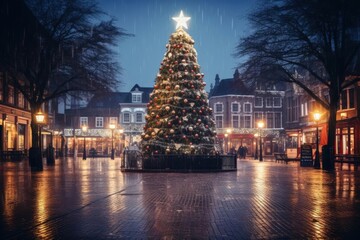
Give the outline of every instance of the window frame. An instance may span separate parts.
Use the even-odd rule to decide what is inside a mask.
[[[122,115],[122,123],[130,123],[131,121],[131,113],[129,112],[123,112]],[[126,117],[125,119],[125,116],[128,116],[128,121],[125,121]]]
[[[80,116],[79,121],[80,128],[85,125],[88,126],[88,117],[81,117]]]
[[[104,118],[102,117],[95,117],[95,126],[96,128],[100,128],[104,127]]]

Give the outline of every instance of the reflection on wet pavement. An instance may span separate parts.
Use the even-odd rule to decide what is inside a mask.
[[[0,232],[2,239],[22,239],[91,238],[95,239],[116,238],[159,238],[184,239],[188,238],[203,239],[216,238],[239,239],[260,239],[279,238],[304,239],[355,238],[360,232],[360,203],[359,199],[360,171],[344,168],[331,172],[299,167],[297,163],[283,164],[267,161],[242,160],[238,162],[238,171],[217,173],[124,173],[120,171],[120,158],[113,161],[104,158],[86,160],[69,158],[56,160],[55,166],[45,166],[43,172],[30,172],[27,162],[14,163],[8,162],[0,162],[1,213]]]

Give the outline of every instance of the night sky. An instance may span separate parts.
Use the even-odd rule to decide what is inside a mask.
[[[143,87],[153,87],[155,78],[166,50],[165,46],[168,42],[170,36],[175,30],[176,22],[171,18],[179,15],[181,9],[185,16],[191,17],[187,31],[195,41],[195,48],[198,54],[198,62],[205,77],[207,85],[206,89],[209,90],[210,84],[214,82],[215,76],[218,72],[221,78],[231,78],[240,60],[232,56],[240,37],[247,35],[250,30],[247,21],[247,16],[256,4],[257,0],[180,0],[176,1],[166,0],[98,0],[101,8],[108,14],[116,18],[118,26],[136,36],[120,40],[118,50],[120,63],[123,68],[120,78],[123,83],[117,91],[128,91],[137,83]]]

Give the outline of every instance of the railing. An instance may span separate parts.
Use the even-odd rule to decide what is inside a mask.
[[[143,157],[140,151],[134,151],[128,150],[124,152],[123,159],[121,165],[122,170],[128,170],[171,171],[219,171],[236,170],[236,155],[154,155],[147,158]]]

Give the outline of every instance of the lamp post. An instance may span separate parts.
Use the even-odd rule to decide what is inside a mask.
[[[58,148],[58,138],[60,133],[61,132],[56,130],[54,131],[55,139],[55,158],[57,159],[59,157]]]
[[[318,127],[318,121],[320,120],[321,114],[318,112],[314,112],[313,116],[316,124],[316,145],[315,158],[314,165],[313,167],[317,169],[320,169],[320,165],[319,152],[319,139],[318,132],[319,134]]]
[[[85,134],[88,128],[86,125],[83,125],[82,128],[82,132],[84,137],[83,138],[84,143],[83,148],[83,160],[86,160],[86,143]]]
[[[42,126],[45,122],[45,116],[41,111],[40,109],[39,112],[35,115],[36,121],[36,122],[38,125],[39,131],[38,135],[40,152],[41,152],[41,159],[42,157],[42,135],[41,137],[42,131]]]
[[[227,146],[228,138],[228,134],[226,133],[224,134],[225,140],[225,147],[224,145],[225,149],[225,154],[227,154],[228,150]]]
[[[119,129],[119,135],[120,133],[119,140],[119,148],[121,154],[123,148],[122,144],[123,144],[122,140],[124,132],[124,129]]]
[[[259,121],[257,124],[257,125],[259,129],[259,142],[260,148],[259,161],[263,161],[262,146],[262,131],[261,133],[263,126],[264,128],[264,123],[263,121]]]
[[[260,134],[256,133],[254,134],[255,140],[255,150],[254,159],[257,160],[258,158],[258,139],[257,139],[259,135]]]
[[[227,152],[229,152],[231,148],[229,148],[231,144],[230,143],[230,136],[232,131],[230,131],[232,130],[228,128],[227,130],[226,128],[227,137],[228,135],[227,146]]]
[[[112,137],[111,135],[112,144],[111,155],[111,159],[114,160],[114,142],[113,135],[115,127],[116,127],[115,124],[110,124],[109,127],[111,129]]]

